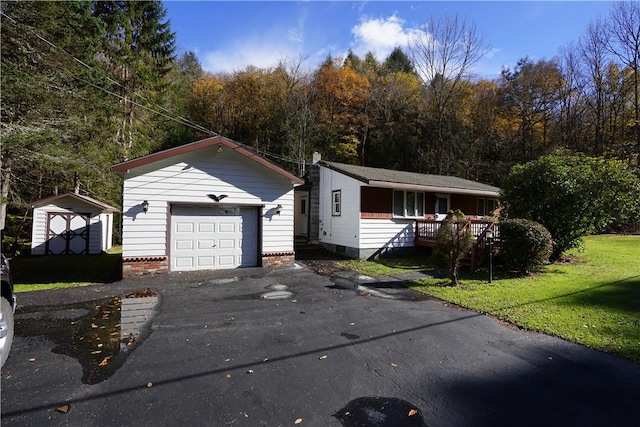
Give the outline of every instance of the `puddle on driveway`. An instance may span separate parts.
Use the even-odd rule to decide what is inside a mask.
[[[130,353],[135,349],[150,332],[150,323],[159,299],[154,292],[147,288],[124,296],[65,305],[35,306],[19,308],[16,312],[15,333],[20,336],[27,337],[42,336],[55,343],[54,353],[63,354],[73,357],[81,364],[83,373],[82,382],[86,384],[96,384],[107,379],[121,367]]]
[[[283,284],[279,284],[275,283],[266,287],[267,291],[253,294],[249,294],[237,295],[225,298],[231,300],[276,300],[291,299],[295,296],[294,292],[288,290],[288,286]]]
[[[397,398],[375,397],[362,397],[351,401],[334,415],[341,422],[344,427],[354,427],[358,426],[377,427],[427,427],[417,407],[406,401]]]

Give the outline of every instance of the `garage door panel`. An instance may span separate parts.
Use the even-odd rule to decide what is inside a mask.
[[[224,267],[231,268],[235,267],[240,264],[236,261],[240,258],[232,255],[223,255],[218,257],[220,267]]]
[[[258,210],[254,208],[179,206],[174,206],[172,210],[171,262],[172,270],[188,270],[233,268],[243,266],[256,266],[258,259],[257,237],[258,225]],[[191,259],[190,263],[187,258]]]
[[[179,269],[187,269],[193,267],[193,263],[194,261],[193,257],[188,257],[174,256],[173,259],[173,265]]]
[[[236,222],[230,222],[226,221],[224,222],[220,222],[218,231],[221,233],[234,233],[241,232],[241,229],[240,224],[234,223]],[[241,216],[237,218],[241,220]]]
[[[209,250],[214,249],[216,245],[214,240],[210,239],[202,240],[204,239],[199,239],[198,242],[198,249],[201,250]]]
[[[193,233],[194,228],[194,224],[191,222],[187,222],[181,221],[176,223],[174,228],[175,232],[180,233]]]
[[[174,248],[179,251],[186,250],[192,250],[193,248],[193,241],[191,240],[177,240],[175,243]]]
[[[201,233],[212,233],[215,231],[215,227],[214,223],[198,223],[198,232]]]
[[[236,242],[234,239],[219,239],[218,242],[218,248],[221,250],[232,250],[236,248],[237,247]]]
[[[212,256],[201,256],[197,257],[197,266],[201,268],[210,268],[215,267],[215,258]]]

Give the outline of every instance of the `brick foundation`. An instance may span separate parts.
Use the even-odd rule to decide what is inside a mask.
[[[295,252],[275,252],[271,253],[262,253],[262,267],[279,267],[290,266],[294,264],[295,260]]]
[[[168,263],[168,258],[165,256],[157,256],[155,257],[128,257],[122,259],[122,274],[123,278],[128,277],[137,276],[160,273],[161,274],[169,272]]]

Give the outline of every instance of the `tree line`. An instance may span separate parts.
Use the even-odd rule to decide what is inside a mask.
[[[457,176],[501,186],[512,167],[562,149],[593,156],[618,159],[637,172],[640,150],[640,106],[638,66],[640,61],[640,3],[615,2],[607,17],[593,21],[573,44],[561,48],[554,58],[536,60],[525,57],[493,79],[477,78],[472,69],[489,49],[475,25],[457,16],[428,17],[422,36],[415,37],[405,49],[398,47],[384,60],[369,53],[361,57],[350,51],[344,58],[329,57],[315,68],[309,68],[304,58],[284,58],[273,68],[248,67],[227,74],[205,72],[193,51],[176,55],[175,38],[161,1],[75,1],[71,2],[1,1],[2,23],[2,103],[2,206],[24,213],[28,202],[60,192],[74,190],[118,205],[122,182],[109,169],[115,163],[217,134],[239,141],[301,176],[315,150],[328,160],[378,167]]]

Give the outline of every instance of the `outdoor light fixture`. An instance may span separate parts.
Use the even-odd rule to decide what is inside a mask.
[[[280,215],[283,207],[282,206],[281,204],[278,204],[276,207],[275,213],[278,215]]]
[[[141,205],[143,213],[147,213],[149,206],[149,202],[146,200],[144,200]]]
[[[217,152],[220,153],[223,151],[223,148],[221,144],[218,144],[217,148]]]
[[[493,230],[489,229],[485,232],[485,235],[488,243],[489,255],[489,283],[492,283],[493,270],[492,267],[492,258],[493,250],[492,252],[493,234]]]

